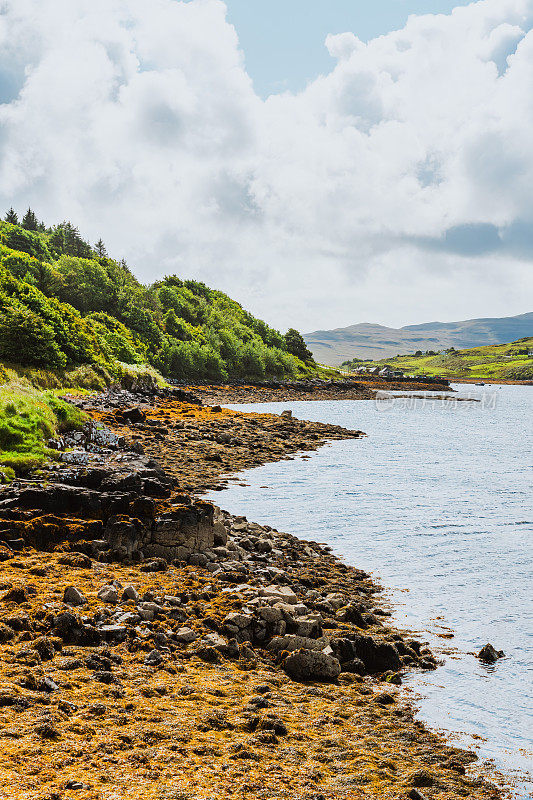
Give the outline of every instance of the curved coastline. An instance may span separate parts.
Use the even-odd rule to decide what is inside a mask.
[[[119,547],[96,556],[86,531],[76,540],[73,521],[56,508],[57,543],[51,552],[38,537],[37,515],[24,516],[22,494],[30,488],[24,483],[2,495],[21,516],[16,527],[22,539],[18,554],[8,553],[2,565],[4,620],[22,607],[33,624],[2,646],[4,677],[10,686],[1,714],[19,705],[25,718],[18,730],[17,743],[21,754],[36,735],[41,740],[39,788],[57,789],[61,780],[58,753],[71,752],[70,771],[78,777],[78,797],[107,799],[119,787],[125,797],[150,798],[170,785],[190,797],[219,797],[320,798],[492,798],[504,796],[493,785],[466,773],[475,756],[451,745],[415,719],[415,708],[399,687],[403,670],[435,668],[435,659],[425,645],[392,625],[369,576],[335,558],[323,544],[298,539],[214,508],[211,521],[219,537],[199,553],[184,558],[142,560],[118,555]],[[80,473],[99,468],[106,473],[96,491],[107,493],[128,474],[130,491],[136,475],[155,461],[163,468],[158,479],[167,496],[152,498],[155,519],[178,513],[209,513],[196,498],[207,489],[222,489],[233,472],[315,449],[328,440],[360,437],[362,432],[271,415],[247,414],[182,401],[176,394],[154,400],[121,393],[76,401],[116,437],[113,455],[99,461],[98,448],[84,447],[88,458]],[[106,625],[124,628],[124,636],[107,631],[97,646],[89,647],[56,626],[61,597],[70,584],[83,596],[82,614],[103,615]],[[0,785],[21,800],[38,798],[37,788],[20,784],[23,760],[7,745]],[[73,752],[75,739],[90,729],[95,752],[107,746],[107,767]],[[63,486],[80,468],[54,468],[38,486],[51,497],[59,478]],[[36,699],[39,679],[57,681],[44,715]],[[139,634],[139,620],[122,618],[148,611],[141,603],[154,606]],[[40,655],[35,633],[52,644],[47,656]],[[117,598],[100,596],[101,585],[115,585]],[[53,607],[52,630],[46,628],[43,606]],[[146,485],[134,501],[139,518]],[[120,515],[123,528],[136,519],[132,513]],[[36,685],[20,682],[30,671]],[[120,596],[127,586],[134,587],[127,597]],[[136,756],[132,761],[124,751],[129,748]]]

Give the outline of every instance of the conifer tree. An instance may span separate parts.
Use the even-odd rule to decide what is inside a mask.
[[[108,256],[106,248],[104,243],[101,237],[95,245],[95,250],[97,254],[100,258],[105,258]]]
[[[7,213],[5,217],[5,221],[11,224],[18,225],[19,223],[18,216],[15,210],[14,210],[12,206]]]
[[[38,221],[36,215],[29,207],[26,213],[23,218],[22,225],[26,230],[33,231],[38,231]]]

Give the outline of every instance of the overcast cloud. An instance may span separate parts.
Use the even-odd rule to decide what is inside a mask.
[[[368,321],[399,325],[426,321],[522,313],[533,308],[533,0],[487,0],[456,9],[451,15],[412,17],[404,29],[363,44],[353,32],[329,37],[326,43],[338,66],[309,85],[303,93],[273,96],[264,102],[255,95],[234,28],[227,23],[222,0],[6,0],[0,3],[0,209],[33,207],[49,224],[69,217],[92,242],[102,236],[113,256],[126,258],[139,277],[148,282],[172,272],[222,288],[257,314],[283,329],[294,324],[304,331]]]

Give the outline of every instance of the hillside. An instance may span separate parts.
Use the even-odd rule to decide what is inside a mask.
[[[390,357],[402,353],[431,350],[439,351],[453,347],[460,349],[504,343],[533,335],[533,313],[527,313],[513,317],[477,319],[447,323],[433,322],[417,325],[410,325],[399,329],[391,328],[376,324],[364,323],[328,331],[316,331],[303,336],[315,359],[321,363],[337,366],[346,360],[356,358],[377,360]]]
[[[401,370],[410,375],[441,376],[450,379],[470,379],[488,381],[501,381],[533,380],[533,336],[507,344],[457,350],[432,355],[426,354],[418,356],[406,355],[363,364],[357,360],[345,362],[342,368],[347,369],[382,367],[389,365],[394,370]]]
[[[0,226],[0,379],[8,374],[1,366],[49,371],[70,383],[99,385],[121,376],[125,370],[138,371],[148,364],[167,378],[188,381],[284,377],[295,377],[316,372],[316,367],[299,334],[293,328],[284,336],[247,312],[228,296],[201,283],[172,276],[148,286],[140,284],[125,263],[109,257],[101,240],[93,247],[81,237],[77,229],[68,221],[47,229],[29,210],[21,225],[12,209]]]

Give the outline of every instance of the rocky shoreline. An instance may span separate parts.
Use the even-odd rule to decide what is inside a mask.
[[[205,489],[222,488],[233,472],[316,448],[331,439],[358,438],[362,432],[295,420],[289,415],[247,415],[199,403],[199,398],[180,388],[151,396],[119,392],[74,400],[91,418],[82,431],[51,443],[60,458],[34,479],[13,484],[0,491],[0,797],[21,800],[203,800],[249,798],[320,800],[500,798],[500,792],[483,780],[469,776],[466,769],[476,756],[451,746],[414,718],[414,709],[399,687],[405,669],[435,669],[436,659],[424,643],[392,626],[370,576],[337,560],[327,545],[298,538],[230,514],[198,498]]]
[[[405,391],[452,392],[448,381],[429,380],[425,382],[404,379],[400,380],[369,377],[360,379],[291,381],[276,381],[221,385],[198,385],[187,388],[206,404],[227,404],[321,400],[365,400],[374,399],[378,391]]]

